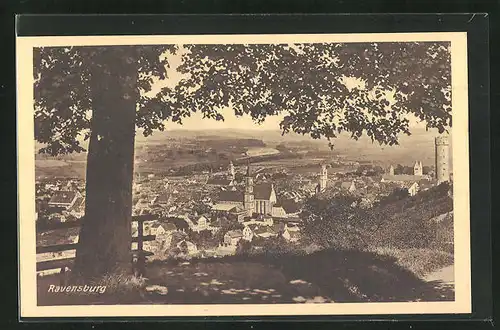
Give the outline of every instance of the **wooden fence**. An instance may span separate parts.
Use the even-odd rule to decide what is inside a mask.
[[[132,222],[137,222],[138,224],[137,237],[132,237],[132,242],[137,244],[137,249],[133,250],[131,248],[131,262],[134,267],[136,275],[145,275],[145,262],[147,257],[154,254],[151,252],[143,250],[143,243],[147,241],[152,241],[156,239],[156,235],[144,235],[144,222],[147,221],[156,220],[158,216],[152,215],[132,216]],[[71,269],[74,263],[74,257],[69,258],[51,259],[37,262],[36,267],[36,271],[38,272],[55,269],[60,269],[62,274],[64,274],[66,269],[67,268]],[[84,218],[82,218],[75,221],[61,222],[62,223],[45,224],[37,223],[36,233],[41,233],[47,231],[80,227]],[[74,250],[78,247],[78,243],[69,243],[67,244],[61,244],[41,246],[36,247],[36,254],[63,252],[63,251]]]

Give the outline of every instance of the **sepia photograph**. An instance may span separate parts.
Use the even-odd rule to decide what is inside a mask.
[[[157,36],[17,37],[18,107],[20,285],[21,311],[24,316],[124,316],[249,315],[465,313],[471,311],[470,272],[466,33],[409,33],[403,34]]]

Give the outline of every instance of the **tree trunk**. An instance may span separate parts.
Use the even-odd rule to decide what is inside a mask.
[[[134,156],[135,122],[136,105],[139,95],[137,84],[138,72],[135,51],[133,47],[108,47],[96,49],[90,83],[93,108],[92,112],[91,133],[87,158],[86,181],[86,195],[85,214],[79,237],[79,241],[76,253],[75,273],[85,278],[92,278],[111,273],[128,273],[132,272],[131,261],[131,237],[132,191]]]

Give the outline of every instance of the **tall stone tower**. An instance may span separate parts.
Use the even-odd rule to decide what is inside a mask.
[[[423,166],[421,161],[416,161],[414,165],[414,175],[417,176],[422,176],[423,174]]]
[[[450,180],[450,171],[449,138],[446,134],[435,138],[435,169],[436,177],[438,184]]]
[[[229,167],[229,172],[231,179],[231,180],[235,180],[235,169],[234,165],[231,160]]]
[[[388,171],[389,173],[388,174],[390,175],[394,175],[394,168],[392,164],[391,164]]]
[[[327,170],[327,166],[322,164],[321,169],[319,184],[319,190],[320,192],[324,192],[326,188],[327,184],[328,176]]]
[[[254,189],[253,178],[251,175],[250,166],[248,163],[247,167],[247,171],[245,179],[244,205],[245,210],[247,211],[247,215],[250,216],[254,213],[255,209],[254,194],[253,187]]]

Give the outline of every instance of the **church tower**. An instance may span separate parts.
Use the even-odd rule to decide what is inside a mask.
[[[319,185],[319,190],[320,192],[324,192],[326,190],[327,182],[328,178],[327,167],[326,165],[322,165],[321,168],[320,178]]]
[[[231,180],[235,180],[235,168],[233,162],[231,161],[229,165],[229,172]]]
[[[247,211],[247,215],[250,216],[254,213],[255,209],[254,194],[253,187],[254,189],[253,178],[251,175],[250,166],[248,163],[247,167],[247,171],[245,179],[244,205],[245,210]]]
[[[392,164],[391,164],[389,168],[388,174],[390,175],[394,175],[394,168]]]
[[[435,167],[436,177],[438,184],[450,180],[449,157],[449,139],[447,135],[443,135],[435,138],[435,163],[436,161]]]
[[[422,176],[423,174],[423,167],[421,161],[416,161],[414,165],[414,175],[417,176]]]

